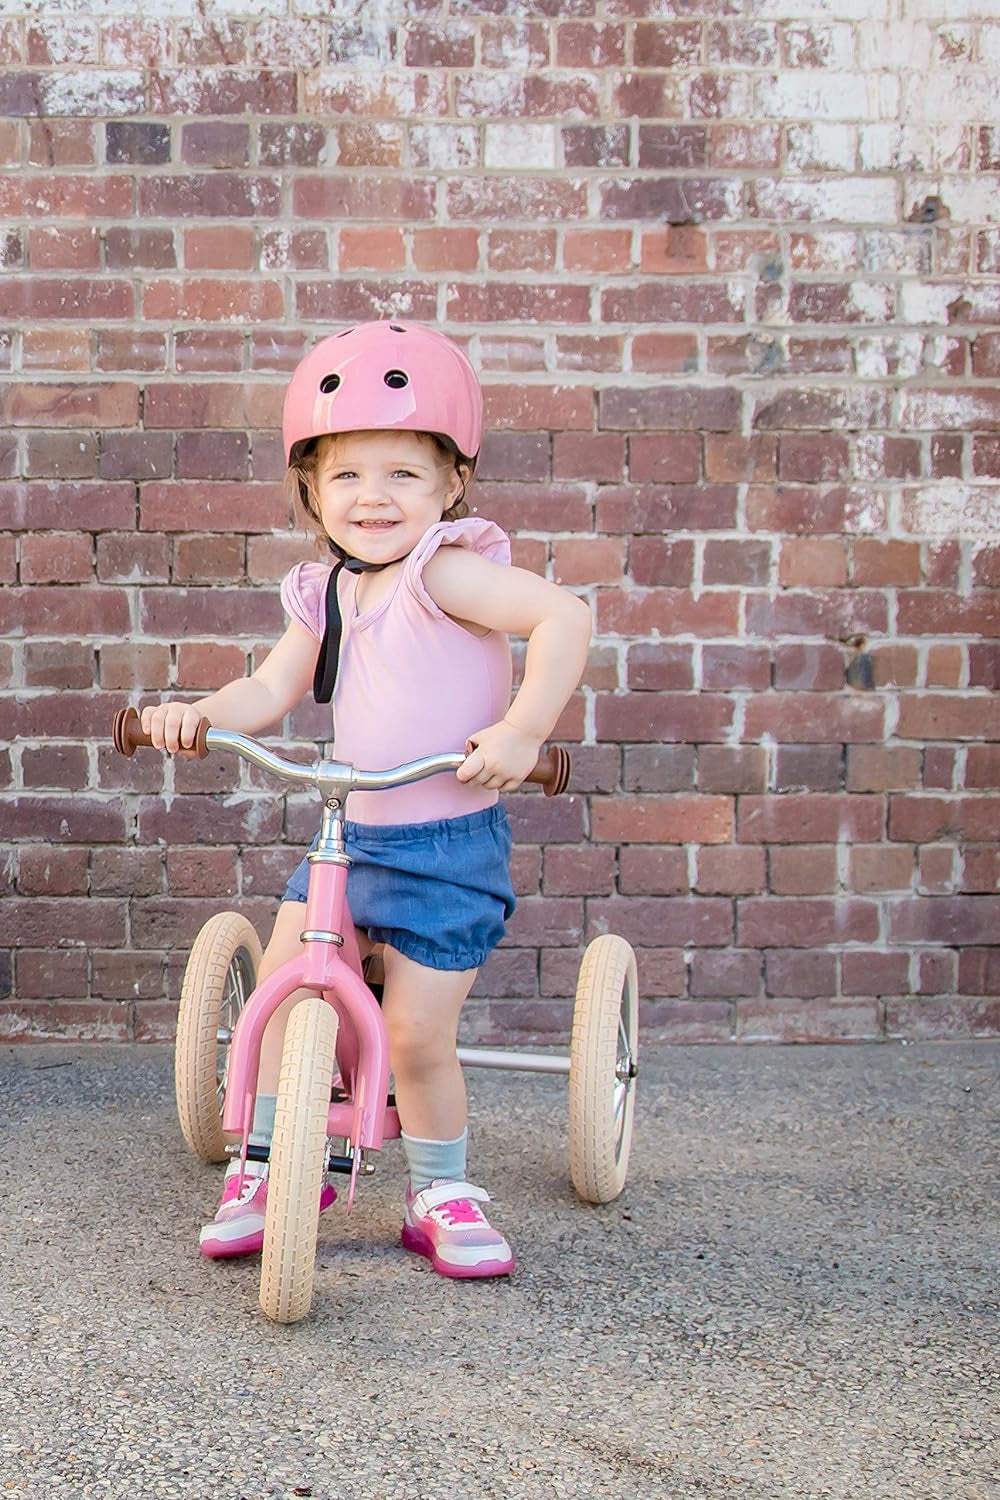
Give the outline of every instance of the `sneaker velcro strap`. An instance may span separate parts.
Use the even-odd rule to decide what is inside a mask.
[[[420,1212],[427,1212],[449,1202],[460,1200],[469,1200],[480,1203],[490,1202],[490,1195],[482,1188],[463,1181],[449,1181],[432,1185],[422,1190],[415,1196],[414,1205]]]

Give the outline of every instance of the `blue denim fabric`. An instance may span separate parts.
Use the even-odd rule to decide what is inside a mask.
[[[480,966],[504,935],[505,924],[516,907],[509,869],[512,840],[505,809],[498,803],[492,807],[461,817],[407,825],[368,825],[345,821],[345,841],[353,863],[348,874],[348,899],[355,924],[366,931],[373,942],[385,942],[423,966],[444,970],[462,970]],[[306,901],[309,865],[304,859],[288,881],[285,900]]]

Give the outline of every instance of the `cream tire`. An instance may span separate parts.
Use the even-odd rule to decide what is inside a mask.
[[[569,1077],[569,1147],[571,1178],[579,1196],[590,1203],[608,1203],[619,1195],[626,1181],[633,1126],[638,1045],[638,988],[635,955],[630,945],[618,935],[601,935],[587,946],[580,969],[573,1014]]]
[[[299,1321],[308,1314],[312,1298],[320,1201],[325,1165],[328,1117],[337,1032],[337,1017],[332,1007],[317,994],[296,1005],[289,1020],[284,1041],[269,1169],[259,1305],[271,1320],[285,1324]]]
[[[191,1151],[207,1163],[226,1160],[226,1142],[220,1123],[225,1095],[229,1042],[220,1038],[220,1029],[230,1035],[242,1008],[254,988],[262,956],[261,943],[250,921],[232,912],[218,914],[203,925],[191,949],[182,984],[175,1048],[175,1094],[181,1130]]]

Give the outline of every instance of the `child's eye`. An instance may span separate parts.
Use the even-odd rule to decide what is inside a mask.
[[[415,474],[411,471],[402,468],[395,471],[394,470],[393,477],[416,478]]]
[[[353,471],[344,470],[335,472],[330,476],[332,480],[351,479],[355,479],[358,475]]]

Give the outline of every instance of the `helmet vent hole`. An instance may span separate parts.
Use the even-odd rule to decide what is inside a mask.
[[[398,369],[394,369],[387,372],[384,377],[384,381],[387,386],[393,389],[401,389],[405,387],[409,384],[409,378],[406,373]]]
[[[325,376],[320,382],[319,388],[322,394],[331,394],[337,390],[341,383],[341,378],[337,373],[332,373]]]
[[[407,330],[403,326],[390,323],[389,327],[391,332],[398,333],[405,333]]]

